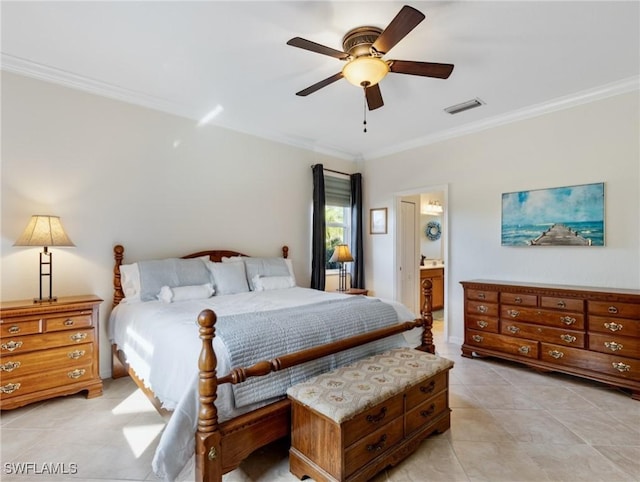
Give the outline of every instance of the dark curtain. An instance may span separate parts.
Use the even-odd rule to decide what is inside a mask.
[[[313,173],[313,201],[312,242],[312,259],[311,288],[324,291],[325,287],[325,263],[326,251],[325,240],[326,234],[325,211],[325,193],[323,164],[317,164],[312,167]]]
[[[351,248],[354,261],[352,268],[351,287],[356,288],[365,288],[364,258],[363,245],[363,224],[362,191],[362,175],[358,173],[350,175],[351,189]]]

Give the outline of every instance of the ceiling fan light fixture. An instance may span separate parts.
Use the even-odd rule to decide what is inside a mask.
[[[389,67],[387,63],[381,59],[376,57],[362,56],[354,59],[350,61],[343,67],[342,72],[343,76],[352,84],[358,87],[369,87],[375,85],[385,77],[389,71]]]

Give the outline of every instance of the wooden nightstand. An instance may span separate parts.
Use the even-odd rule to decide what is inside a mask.
[[[340,293],[351,295],[362,295],[366,296],[368,293],[368,289],[351,288],[347,290]]]
[[[31,300],[0,302],[0,372],[2,376],[0,382],[0,409],[10,409],[56,396],[67,395],[87,390],[87,399],[102,395],[102,381],[99,375],[99,353],[98,308],[103,300],[94,295],[60,297],[57,302],[35,303]]]

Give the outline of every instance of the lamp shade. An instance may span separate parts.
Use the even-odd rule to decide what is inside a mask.
[[[341,263],[354,261],[349,249],[348,245],[344,244],[336,246],[332,256],[328,262],[341,262]]]
[[[49,247],[53,246],[68,247],[73,247],[75,246],[65,232],[59,217],[46,215],[33,215],[27,226],[22,234],[14,244],[14,246],[32,246]]]
[[[386,76],[389,71],[389,67],[387,63],[379,58],[366,56],[362,56],[355,59],[347,63],[343,68],[342,72],[345,78],[352,84],[359,87],[365,86],[369,87],[375,85]]]

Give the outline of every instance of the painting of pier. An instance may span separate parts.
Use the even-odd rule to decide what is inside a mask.
[[[604,183],[582,185],[508,193],[502,194],[502,245],[507,246],[604,246]]]

